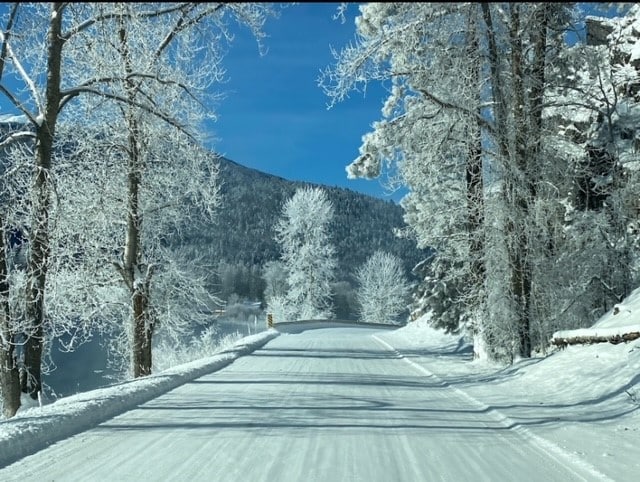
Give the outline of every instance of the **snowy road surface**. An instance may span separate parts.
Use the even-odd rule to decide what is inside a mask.
[[[83,433],[57,443],[0,470],[0,480],[79,481],[272,481],[383,482],[452,481],[553,481],[596,480],[591,474],[556,458],[531,438],[511,428],[494,413],[482,409],[458,392],[401,357],[375,336],[375,328],[333,328],[310,330],[297,334],[282,334],[252,354],[244,356],[222,370],[206,375]]]

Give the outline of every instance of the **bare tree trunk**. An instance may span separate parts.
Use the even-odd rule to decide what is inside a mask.
[[[131,294],[133,317],[131,359],[132,369],[134,378],[151,374],[152,368],[152,338],[155,322],[153,314],[150,308],[150,286],[152,274],[152,269],[147,267],[145,275],[141,274],[144,268],[142,260],[142,244],[141,235],[142,217],[139,197],[143,164],[141,149],[141,134],[134,106],[137,88],[133,80],[129,76],[125,83],[129,105],[126,109],[125,114],[128,131],[128,193],[127,230],[122,271]],[[119,31],[122,58],[124,62],[125,70],[128,75],[133,72],[128,49],[126,28],[123,24]]]
[[[7,418],[13,417],[20,406],[20,380],[15,351],[15,334],[10,316],[9,299],[9,286],[6,254],[4,220],[0,217],[0,390],[2,394],[3,415]]]
[[[133,368],[133,375],[135,378],[150,375],[152,370],[152,337],[154,325],[149,305],[149,299],[145,288],[136,290],[133,296],[134,320],[132,362]]]
[[[150,305],[150,286],[152,275],[152,267],[146,267],[146,274],[142,273],[144,267],[141,260],[141,220],[139,196],[141,164],[136,121],[132,118],[133,114],[129,113],[127,121],[129,126],[129,135],[127,227],[123,260],[123,264],[118,267],[124,282],[130,292],[132,305],[131,350],[130,356],[132,373],[134,378],[149,375],[152,369],[152,338],[155,321]]]
[[[480,123],[476,119],[471,126],[469,150],[466,166],[467,217],[472,284],[482,294],[486,276],[485,257],[485,232],[484,228],[485,218],[483,171],[482,150],[482,137]],[[468,49],[470,70],[471,88],[477,90],[476,99],[476,105],[480,106],[480,62],[476,10],[472,8],[470,14],[468,36]],[[481,320],[476,320],[473,328],[474,348],[474,356],[479,358],[484,356],[484,331]],[[480,108],[477,116],[481,116]]]
[[[50,253],[49,226],[49,217],[51,206],[52,181],[50,177],[51,164],[56,125],[61,97],[60,89],[61,83],[61,60],[64,41],[61,34],[63,3],[54,3],[52,9],[56,14],[51,16],[48,35],[46,104],[42,123],[36,127],[36,175],[33,187],[32,221],[27,270],[26,303],[26,313],[28,329],[24,363],[26,372],[23,378],[22,390],[36,400],[42,386],[41,375],[41,362],[44,343],[45,295],[47,268]]]
[[[529,260],[530,241],[527,229],[530,207],[534,197],[529,156],[534,154],[528,150],[531,132],[529,130],[525,110],[526,99],[523,64],[523,47],[520,29],[520,7],[516,4],[512,4],[511,11],[510,38],[513,99],[514,142],[511,148],[512,158],[509,168],[506,193],[512,203],[512,207],[507,226],[507,232],[512,239],[508,244],[509,259],[511,274],[511,290],[516,302],[517,310],[517,328],[520,357],[531,357],[530,315],[531,293],[531,268]]]
[[[14,416],[20,407],[21,400],[21,390],[19,372],[15,350],[16,333],[12,322],[9,301],[9,284],[7,260],[7,248],[5,244],[6,236],[6,226],[4,217],[0,214],[0,391],[2,395],[3,416],[9,418]],[[9,35],[17,12],[17,5],[14,4],[6,27],[5,40]],[[7,52],[7,40],[4,41],[0,55],[0,78],[4,72],[5,60]]]
[[[141,220],[139,195],[141,179],[141,162],[138,136],[139,132],[136,120],[130,111],[128,121],[129,129],[128,190],[127,231],[125,243],[124,262],[122,269],[124,280],[131,294],[133,316],[131,357],[132,370],[134,378],[151,374],[152,368],[152,339],[154,323],[154,318],[150,306],[150,284],[152,276],[152,270],[148,266],[144,275],[142,271],[144,267],[141,260]]]
[[[531,208],[537,197],[537,167],[540,159],[541,145],[543,98],[545,86],[545,78],[548,17],[550,13],[550,4],[543,4],[535,7],[534,18],[536,28],[532,33],[532,53],[528,53],[530,61],[525,61],[525,51],[523,47],[519,4],[512,6],[510,36],[513,91],[514,144],[512,148],[514,157],[508,182],[507,193],[513,205],[513,212],[508,229],[515,240],[510,246],[509,254],[511,267],[511,288],[518,306],[518,323],[517,328],[520,357],[530,357],[532,350],[531,329],[532,279],[531,252],[532,240],[527,228]]]

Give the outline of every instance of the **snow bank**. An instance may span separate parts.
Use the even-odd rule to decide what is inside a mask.
[[[594,325],[594,328],[601,328],[624,327],[631,325],[640,326],[640,288],[637,288],[626,298],[620,303],[614,306],[612,310],[599,319]]]
[[[0,468],[5,466],[25,456],[36,452],[55,442],[90,428],[106,420],[131,409],[181,385],[209,373],[219,370],[228,365],[241,356],[246,355],[261,347],[280,334],[274,329],[240,339],[230,347],[210,357],[171,368],[157,374],[60,399],[49,405],[22,410],[12,419],[0,421]]]
[[[633,325],[629,325],[617,327],[612,327],[604,328],[596,327],[580,329],[558,331],[554,333],[553,338],[556,339],[583,338],[600,338],[607,339],[621,337],[627,334],[640,332],[640,324]]]
[[[413,321],[395,331],[395,334],[408,340],[411,340],[414,346],[432,351],[457,352],[466,349],[470,349],[470,345],[462,334],[447,334],[443,330],[434,328],[430,323],[431,315],[432,314],[428,313]]]
[[[609,312],[604,315],[590,328],[558,331],[553,334],[553,340],[559,340],[595,338],[613,338],[640,332],[640,288],[637,288],[626,298],[620,303],[615,305]]]

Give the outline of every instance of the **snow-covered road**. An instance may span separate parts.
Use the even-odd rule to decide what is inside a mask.
[[[427,481],[551,481],[596,480],[592,474],[557,458],[525,433],[512,429],[495,412],[484,410],[465,395],[401,357],[376,336],[377,329],[355,327],[308,330],[298,334],[282,334],[251,354],[240,358],[223,369],[194,380],[90,430],[60,442],[0,470],[0,480],[83,481],[169,480],[174,481],[321,481],[406,482]]]

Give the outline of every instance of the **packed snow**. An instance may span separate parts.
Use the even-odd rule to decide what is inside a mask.
[[[497,466],[490,448],[496,446],[519,473],[518,480],[637,480],[640,466],[637,450],[640,444],[640,340],[617,344],[576,345],[506,366],[472,359],[472,351],[462,336],[447,335],[431,328],[425,317],[400,328],[316,328],[282,333],[272,329],[244,338],[222,353],[145,378],[60,399],[49,405],[21,410],[15,418],[0,422],[0,473],[0,481],[50,475],[46,480],[75,480],[73,476],[54,476],[69,460],[56,469],[47,457],[68,456],[79,448],[55,443],[81,433],[88,451],[103,438],[108,427],[126,437],[154,437],[154,430],[142,430],[142,426],[170,427],[165,399],[181,415],[176,427],[213,427],[202,443],[220,455],[191,478],[206,480],[214,472],[217,480],[242,480],[241,474],[259,474],[255,466],[263,464],[265,471],[256,480],[280,480],[295,473],[315,474],[307,480],[334,480],[336,473],[349,474],[352,480],[383,480],[394,473],[398,480],[415,480],[417,473],[426,476],[425,457],[439,450],[441,460],[430,462],[432,474],[465,476],[474,473],[495,480],[509,480],[504,469]],[[596,323],[591,330],[635,328],[640,310],[640,291],[636,292]],[[382,444],[404,460],[394,460],[389,469],[380,469],[377,451],[366,444]],[[223,419],[215,424],[199,422],[197,417],[213,413]],[[174,447],[177,467],[185,463],[186,454]],[[339,381],[324,380],[321,365],[327,368]],[[159,418],[141,419],[156,406]],[[235,456],[226,453],[236,443],[240,445]],[[465,453],[445,455],[459,445]],[[413,375],[402,374],[403,384],[396,383],[401,369]],[[440,447],[440,436],[453,446]],[[355,374],[357,366],[372,373]],[[307,394],[310,387],[320,391]]]
[[[419,366],[478,403],[481,407],[502,417],[509,427],[525,433],[568,464],[582,466],[593,475],[586,480],[636,481],[640,471],[640,460],[637,455],[640,442],[640,340],[620,344],[600,343],[589,345],[574,345],[547,355],[519,361],[507,367],[483,361],[473,361],[458,354],[468,350],[459,338],[445,335],[426,326],[426,320],[419,321],[383,338],[400,352],[409,363]],[[600,333],[602,324],[621,333],[629,331],[622,321],[612,320],[613,314],[609,313],[596,323],[592,329],[579,330],[585,335]],[[640,313],[640,304],[637,299],[632,303],[625,303],[632,312]],[[527,475],[521,475],[520,480],[528,480]]]
[[[49,405],[21,409],[14,418],[0,422],[0,467],[21,457],[46,447],[52,443],[87,429],[109,418],[131,409],[200,376],[223,368],[239,357],[252,351],[277,335],[276,331],[271,330],[242,338],[230,347],[210,357],[174,367],[150,376],[62,398]]]

